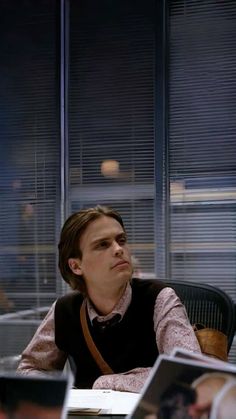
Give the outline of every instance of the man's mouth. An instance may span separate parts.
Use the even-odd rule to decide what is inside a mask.
[[[115,264],[112,268],[113,269],[120,266],[124,266],[130,264],[125,260],[121,260]]]

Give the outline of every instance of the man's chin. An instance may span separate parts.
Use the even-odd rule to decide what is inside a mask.
[[[118,271],[117,276],[118,278],[125,283],[129,282],[132,278],[132,271],[130,270],[124,270],[119,272]]]

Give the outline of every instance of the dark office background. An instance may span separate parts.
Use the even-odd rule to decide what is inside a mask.
[[[0,7],[1,64],[0,69],[0,311],[0,334],[5,343],[0,349],[0,356],[21,352],[47,308],[55,298],[67,290],[60,277],[57,267],[57,243],[61,225],[70,212],[98,203],[111,205],[120,211],[125,222],[132,251],[138,260],[144,276],[205,282],[222,288],[236,301],[236,38],[236,2],[232,0],[172,0],[167,1],[147,0],[64,0],[1,0]],[[233,346],[231,358],[236,362],[236,350]]]

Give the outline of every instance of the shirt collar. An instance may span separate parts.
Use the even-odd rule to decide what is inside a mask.
[[[86,303],[89,317],[91,322],[96,318],[100,322],[106,321],[111,319],[115,314],[120,314],[121,318],[122,319],[126,312],[131,302],[132,294],[132,289],[130,283],[131,282],[128,282],[125,290],[119,301],[117,303],[111,312],[104,316],[100,315],[97,313],[95,308],[91,301],[87,297],[86,299]]]

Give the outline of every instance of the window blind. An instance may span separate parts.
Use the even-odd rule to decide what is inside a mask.
[[[0,346],[0,356],[20,353],[36,328],[41,316],[40,312],[42,307],[47,306],[54,300],[57,293],[56,273],[56,252],[55,239],[60,189],[60,163],[59,156],[60,146],[58,104],[59,95],[56,62],[56,4],[55,0],[45,1],[25,1],[3,0],[0,4],[1,63],[0,72],[1,94],[0,109],[0,229],[0,312],[1,316],[0,339],[5,344]]]
[[[236,288],[235,284],[236,268],[235,260],[236,240],[236,165],[235,161],[236,149],[236,39],[235,35],[236,15],[236,3],[232,1],[188,1],[172,1],[170,11],[170,38],[169,127],[171,206],[172,258],[172,276],[209,282],[224,288],[236,301]]]
[[[235,256],[236,246],[236,134],[236,5],[235,1],[200,0],[170,1],[169,29],[169,167],[170,193],[170,243],[172,278],[198,281],[212,284],[224,290],[236,301],[236,260]]]
[[[124,220],[133,254],[137,257],[143,273],[154,273],[154,197],[155,193],[154,182],[154,113],[155,53],[155,28],[153,18],[155,7],[155,1],[108,1],[104,0],[70,1],[70,47],[69,80],[69,207],[71,213],[85,207],[101,204],[112,206],[120,212]]]

